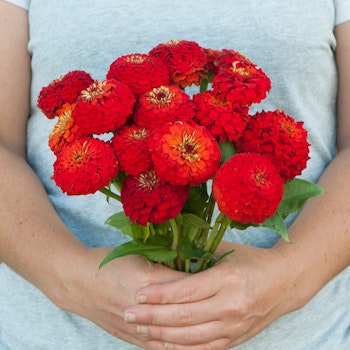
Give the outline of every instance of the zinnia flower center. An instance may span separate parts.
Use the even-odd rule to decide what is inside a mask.
[[[237,73],[242,76],[245,77],[249,76],[250,74],[251,73],[249,68],[247,67],[237,67],[237,63],[239,62],[234,62],[232,63],[232,67],[231,69],[233,73]]]
[[[81,149],[76,149],[72,154],[71,161],[72,165],[79,165],[83,164],[88,160],[89,154],[88,155],[89,150],[88,147],[87,142],[84,142]]]
[[[145,57],[141,55],[131,55],[127,57],[126,57],[125,61],[129,63],[140,64],[141,64],[145,61]]]
[[[253,175],[256,182],[260,185],[266,185],[268,181],[266,177],[266,175],[264,171],[262,170],[258,170],[253,174],[255,175]]]
[[[82,91],[82,99],[85,100],[89,100],[91,101],[97,99],[102,98],[103,95],[110,90],[110,84],[107,84],[107,81],[102,81],[98,82],[95,82],[88,87],[87,89]]]
[[[194,134],[189,135],[185,132],[182,139],[182,141],[177,147],[177,148],[181,153],[182,158],[191,162],[200,160],[200,156],[197,152],[199,145],[196,141]]]
[[[153,190],[159,182],[159,178],[157,176],[156,172],[153,170],[150,171],[142,173],[138,176],[138,179],[139,185],[142,189]]]
[[[149,97],[148,99],[151,103],[155,104],[160,105],[170,104],[175,95],[174,93],[170,92],[169,88],[162,86],[158,87],[160,88],[155,88],[149,93]]]
[[[296,136],[296,135],[298,132],[298,130],[292,122],[287,120],[285,120],[281,122],[280,127],[287,132],[290,136]]]
[[[169,46],[173,46],[177,45],[180,41],[181,40],[172,40],[165,42],[164,45]]]
[[[142,129],[133,130],[130,136],[131,136],[132,139],[137,140],[141,140],[147,138],[148,134],[146,129],[142,128]]]

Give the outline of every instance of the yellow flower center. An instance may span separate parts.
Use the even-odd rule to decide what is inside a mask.
[[[148,135],[147,130],[143,128],[141,129],[136,129],[132,131],[129,135],[130,138],[134,140],[140,140],[145,139]]]
[[[266,173],[262,170],[257,170],[253,175],[255,180],[257,183],[258,184],[263,186],[267,184],[268,182],[266,177]]]
[[[181,40],[172,40],[165,42],[164,45],[169,46],[173,46],[177,45],[180,41]]]
[[[86,90],[83,90],[81,94],[83,100],[90,100],[90,101],[102,98],[104,94],[110,90],[111,86],[107,81],[103,80],[105,81],[95,82],[89,86]]]
[[[129,63],[140,64],[141,64],[145,61],[145,57],[143,55],[135,54],[136,55],[131,55],[127,57],[126,57],[125,61]]]
[[[142,173],[138,176],[139,187],[143,188],[141,189],[153,190],[159,182],[159,178],[157,176],[156,172],[153,170],[150,171]]]
[[[170,104],[172,101],[175,95],[174,93],[170,92],[170,89],[164,86],[160,86],[159,88],[154,88],[149,94],[148,100],[153,104],[161,105]]]
[[[199,161],[201,158],[197,151],[200,147],[200,145],[196,142],[196,138],[195,137],[194,132],[190,135],[185,132],[182,138],[182,142],[178,144],[179,145],[175,148],[181,153],[181,157],[191,162],[195,161]]]
[[[79,149],[74,150],[74,151],[71,158],[71,164],[74,165],[80,165],[86,162],[88,158],[89,154],[89,146],[88,148],[87,142],[84,142],[81,148]]]

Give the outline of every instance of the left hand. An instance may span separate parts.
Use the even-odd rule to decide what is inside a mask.
[[[293,298],[295,285],[294,270],[283,256],[274,249],[264,249],[224,242],[219,249],[221,254],[233,248],[237,250],[229,255],[219,264],[203,272],[198,273],[177,281],[152,285],[142,289],[136,294],[139,304],[129,308],[125,312],[125,318],[128,322],[138,324],[137,330],[146,338],[150,349],[198,350],[209,349],[226,349],[244,342],[258,333],[279,317],[299,307]]]

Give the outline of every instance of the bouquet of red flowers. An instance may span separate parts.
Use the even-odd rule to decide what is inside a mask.
[[[153,261],[162,263],[172,268],[189,272],[198,272],[212,266],[224,257],[216,257],[215,252],[227,228],[245,229],[249,226],[263,226],[274,230],[288,241],[288,237],[284,219],[299,210],[307,199],[322,193],[322,189],[313,183],[296,178],[306,166],[309,156],[309,145],[303,124],[280,110],[260,112],[250,115],[250,106],[263,100],[271,88],[270,80],[263,70],[242,54],[233,50],[216,50],[204,48],[192,41],[180,40],[159,44],[147,53],[135,53],[119,57],[111,64],[104,80],[94,80],[87,72],[78,70],[69,72],[42,89],[38,98],[38,106],[48,119],[57,118],[57,123],[49,136],[49,145],[55,156],[53,179],[66,195],[85,195],[101,191],[110,199],[122,202],[123,210],[109,218],[107,223],[133,239],[115,249],[102,261],[101,266],[115,258],[129,254],[139,254]],[[189,86],[199,86],[197,93],[190,96],[187,92]]]

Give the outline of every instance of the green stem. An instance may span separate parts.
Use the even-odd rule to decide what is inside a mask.
[[[170,222],[172,230],[172,242],[171,249],[173,250],[177,250],[179,239],[179,232],[177,224],[175,219],[171,219]]]
[[[107,198],[109,197],[119,201],[120,203],[121,201],[121,197],[113,192],[109,189],[105,187],[103,187],[99,189],[99,191],[107,196]]]
[[[204,219],[210,224],[211,222],[215,206],[215,202],[216,203],[214,198],[211,193],[204,215]],[[203,235],[206,238],[208,234],[209,230],[210,229],[199,229],[194,239],[195,244],[198,246],[199,246],[200,242],[205,241],[207,241],[203,239]]]
[[[210,251],[211,248],[216,236],[225,217],[224,214],[223,214],[220,212],[215,221],[215,223],[211,233],[208,239],[204,248],[205,251]]]
[[[217,218],[214,225],[213,229],[207,242],[204,248],[205,251],[214,254],[218,246],[221,241],[226,230],[230,222],[230,220],[228,220],[224,214],[220,213]],[[202,258],[197,261],[194,271],[194,272],[198,272],[204,270],[209,262],[205,259]]]
[[[222,214],[223,216],[222,220],[218,233],[216,234],[212,244],[209,250],[213,255],[223,238],[223,237],[230,222],[230,221],[227,217]]]
[[[184,271],[189,273],[190,271],[190,267],[191,261],[190,259],[186,259],[185,262],[185,267]]]

